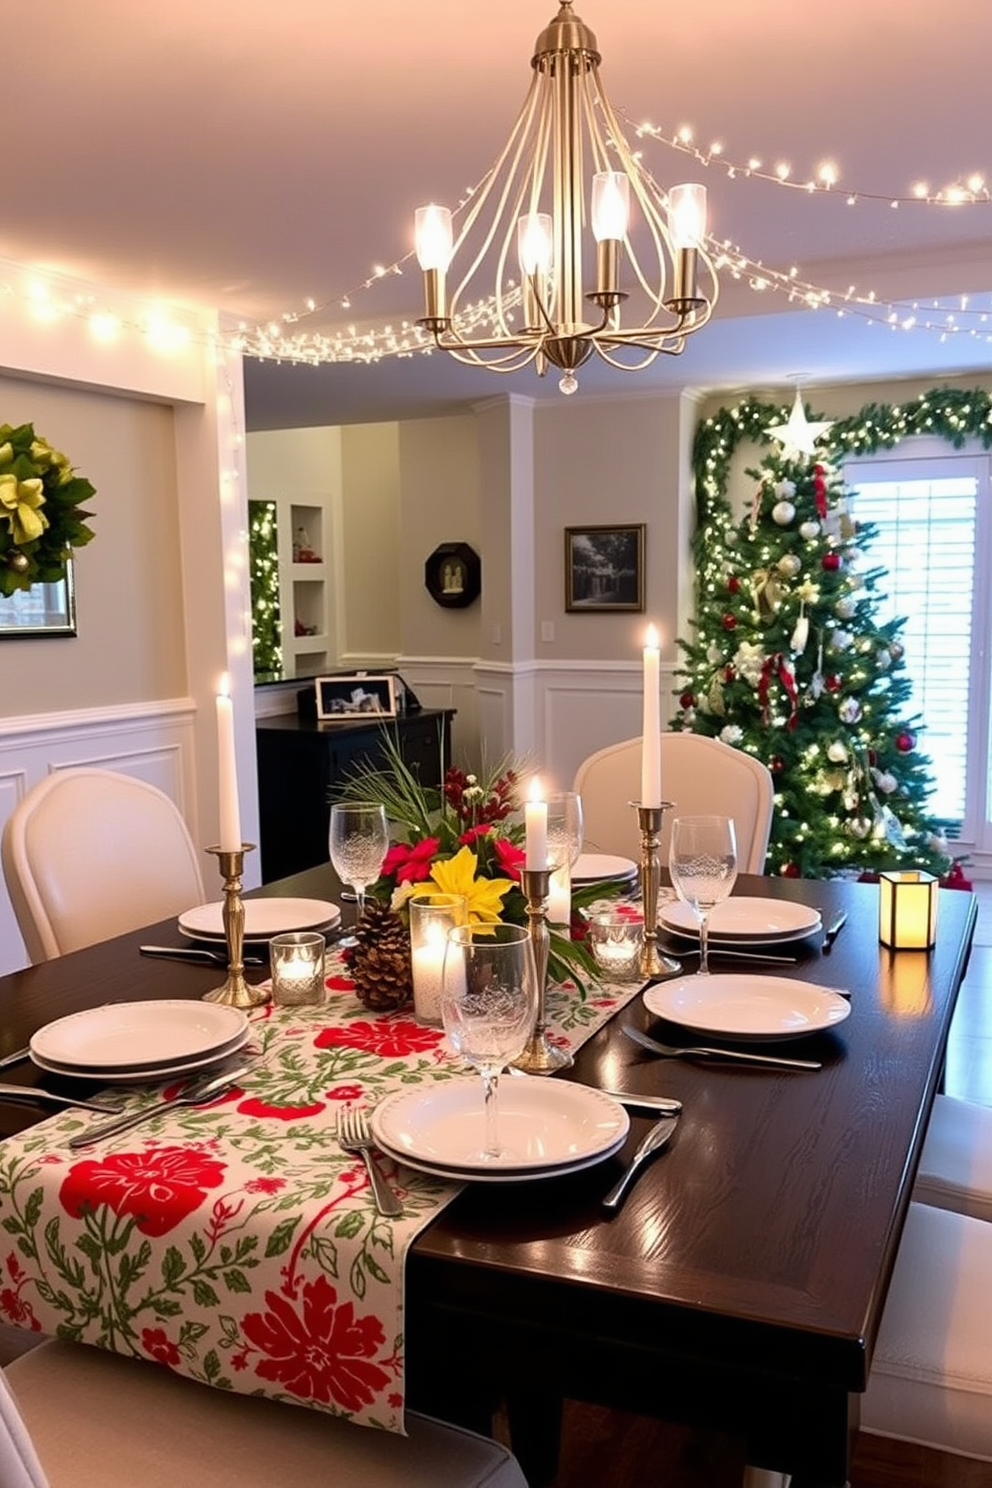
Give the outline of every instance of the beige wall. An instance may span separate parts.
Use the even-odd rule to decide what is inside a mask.
[[[341,545],[337,573],[342,599],[339,651],[348,664],[394,660],[401,647],[402,626],[401,565],[400,451],[399,426],[394,423],[349,426],[342,431]]]
[[[64,453],[97,490],[87,509],[92,511],[95,540],[79,552],[75,564],[78,635],[73,638],[1,639],[0,644],[0,716],[11,716],[181,696],[188,691],[184,617],[180,601],[181,569],[173,413],[169,407],[110,394],[0,377],[0,423],[33,422],[36,431]]]

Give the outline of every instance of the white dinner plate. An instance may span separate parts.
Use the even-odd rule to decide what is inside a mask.
[[[821,926],[819,910],[790,901],[742,896],[733,896],[714,907],[710,915],[709,932],[711,941],[726,942],[730,940],[773,943],[805,937]],[[663,929],[698,940],[698,920],[691,907],[678,899],[664,904],[659,913],[659,921]]]
[[[574,884],[613,881],[625,881],[637,877],[638,866],[631,860],[621,856],[594,854],[581,854],[572,869],[571,879]]]
[[[383,1142],[379,1141],[381,1151],[403,1165],[420,1172],[451,1181],[467,1182],[516,1183],[540,1179],[545,1180],[581,1171],[602,1162],[622,1147],[626,1138],[625,1134],[618,1136],[614,1144],[590,1157],[551,1167],[498,1170],[434,1166],[400,1153],[394,1152]]]
[[[777,976],[754,976],[743,974],[696,974],[655,985],[643,992],[644,1004],[652,1014],[700,1033],[715,1034],[742,1041],[795,1038],[836,1026],[850,1015],[850,1001],[838,993],[815,985]]]
[[[220,1066],[249,1041],[252,1031],[250,1025],[227,1045],[204,1056],[176,1062],[172,1064],[121,1066],[108,1070],[85,1066],[75,1068],[53,1063],[32,1052],[31,1059],[39,1068],[60,1076],[97,1081],[103,1084],[158,1084],[170,1078],[202,1073],[214,1066]]]
[[[57,1066],[62,1072],[87,1070],[114,1076],[117,1070],[142,1066],[155,1070],[220,1053],[249,1029],[244,1011],[219,1004],[186,999],[110,1004],[72,1014],[47,1025],[34,1034],[29,1043],[31,1054]]]
[[[481,1078],[473,1077],[391,1094],[372,1110],[371,1122],[374,1139],[399,1160],[425,1163],[451,1176],[496,1172],[524,1174],[546,1172],[604,1155],[621,1143],[629,1128],[629,1117],[621,1105],[600,1091],[576,1084],[539,1078],[500,1081],[498,1115],[502,1157],[483,1160],[484,1118]]]
[[[276,934],[310,930],[320,930],[337,924],[341,916],[340,907],[329,901],[272,897],[244,900],[245,917],[244,940],[267,940]],[[222,915],[223,901],[215,901],[183,912],[178,919],[179,932],[190,938],[205,940],[225,940]]]

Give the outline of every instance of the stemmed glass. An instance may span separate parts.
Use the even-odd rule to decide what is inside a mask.
[[[441,1012],[445,1033],[452,1048],[476,1068],[482,1077],[484,1097],[484,1141],[482,1151],[472,1154],[474,1160],[490,1161],[508,1156],[500,1141],[498,1126],[498,1077],[503,1068],[522,1053],[533,1031],[538,1007],[537,982],[528,928],[508,923],[469,924],[449,929],[442,973]]]
[[[389,846],[389,831],[384,805],[367,802],[346,802],[332,804],[329,831],[329,852],[331,862],[340,879],[354,889],[357,902],[357,917],[360,921],[364,913],[366,887],[378,877]]]
[[[691,907],[699,922],[700,953],[698,975],[708,975],[708,945],[709,919],[712,909],[729,895],[735,883],[738,871],[735,826],[732,818],[713,815],[675,817],[673,821],[670,843],[669,866],[672,883],[679,898]]]
[[[568,791],[549,795],[547,803],[547,865],[552,874],[548,911],[548,919],[554,923],[566,922],[570,919],[571,872],[581,852],[583,843],[583,818],[581,797],[577,792]]]

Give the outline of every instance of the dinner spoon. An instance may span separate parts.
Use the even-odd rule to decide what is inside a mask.
[[[706,1046],[674,1046],[662,1043],[643,1033],[637,1028],[624,1024],[620,1030],[630,1039],[649,1051],[666,1057],[681,1058],[702,1057],[743,1062],[754,1065],[806,1070],[821,1070],[821,1062],[767,1055]]]

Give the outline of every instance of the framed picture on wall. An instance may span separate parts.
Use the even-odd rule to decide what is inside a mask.
[[[439,545],[427,559],[425,565],[425,586],[436,603],[445,608],[463,608],[472,604],[481,594],[481,564],[478,554],[465,542],[451,542]]]
[[[396,716],[396,678],[390,675],[378,676],[356,674],[351,676],[322,677],[315,680],[318,720],[335,721],[358,719],[392,718]]]
[[[567,612],[643,611],[645,606],[644,589],[644,556],[645,524],[629,524],[577,527],[566,527],[565,532],[565,607]]]
[[[61,581],[33,585],[27,590],[16,590],[12,596],[0,596],[0,638],[17,638],[75,636],[77,632],[72,559],[67,559],[65,576]]]

